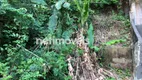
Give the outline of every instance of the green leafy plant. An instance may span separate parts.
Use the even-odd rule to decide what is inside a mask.
[[[12,78],[11,74],[10,76],[9,73],[9,68],[11,67],[6,66],[8,65],[0,62],[0,76],[3,76],[1,77],[0,78],[2,80],[8,80]]]
[[[93,25],[91,23],[87,32],[88,34],[88,38],[89,46],[92,47],[94,43],[94,36]]]
[[[88,20],[90,9],[90,4],[91,0],[49,0],[51,1],[43,0],[0,0],[0,27],[1,25],[0,32],[0,51],[1,49],[0,56],[0,79],[5,80],[71,80],[71,76],[69,76],[68,68],[67,59],[69,55],[74,56],[81,56],[84,51],[73,44],[61,44],[57,45],[53,44],[50,44],[46,46],[35,44],[35,40],[36,38],[47,39],[58,39],[60,38],[65,39],[76,38],[76,32],[81,28],[79,27],[83,28],[87,25],[85,24]],[[91,24],[90,23],[89,27],[86,27],[86,31],[87,37],[89,41],[89,47],[95,51],[97,52],[101,49],[98,47],[93,45],[94,43],[94,38],[93,25]],[[111,45],[117,42],[121,42],[119,40],[115,40],[107,43],[105,43]],[[112,0],[110,1],[117,4],[117,0]],[[108,2],[104,3],[110,4]]]
[[[80,0],[74,0],[75,5],[76,4],[78,11],[79,9],[81,19],[81,23],[83,26],[85,22],[88,18],[89,14],[89,10],[90,0],[82,0],[84,1]]]
[[[92,49],[96,52],[99,52],[100,50],[100,48],[96,46],[92,46],[91,49]]]
[[[70,3],[66,2],[65,1],[61,7],[65,10],[58,9],[56,5],[56,1],[51,2],[48,4],[43,0],[28,0],[32,2],[26,2],[26,1],[22,3],[21,0],[15,2],[15,0],[7,1],[9,0],[2,0],[1,2],[0,9],[1,9],[0,14],[1,15],[0,20],[4,18],[5,19],[2,26],[3,31],[2,29],[3,38],[1,39],[5,40],[2,44],[1,49],[3,49],[3,54],[0,54],[1,55],[6,57],[3,57],[3,62],[7,64],[7,65],[2,64],[5,68],[5,69],[2,67],[5,71],[0,70],[0,74],[5,77],[1,79],[7,80],[11,79],[12,80],[16,80],[14,79],[21,80],[30,80],[28,79],[36,80],[40,79],[40,78],[48,80],[56,79],[61,80],[69,80],[71,76],[68,76],[68,72],[67,68],[66,57],[69,54],[71,54],[74,48],[70,44],[69,46],[63,45],[53,46],[53,45],[49,47],[49,51],[48,49],[45,50],[43,46],[35,50],[35,49],[30,48],[33,47],[32,44],[36,45],[33,40],[37,37],[46,38],[54,38],[52,37],[64,38],[71,37],[71,35],[73,31],[72,25],[74,21],[74,19],[69,15],[73,13],[69,10]],[[50,5],[54,5],[53,10],[52,12],[51,8],[46,5],[52,6]],[[10,72],[11,76],[7,76],[10,74],[7,72]],[[69,33],[66,31],[68,29]],[[60,14],[64,13],[64,15]]]
[[[120,39],[116,40],[111,40],[103,44],[108,45],[113,45],[119,43],[126,42],[126,40],[124,39]]]
[[[94,0],[94,2],[99,3],[97,6],[102,7],[104,7],[104,5],[108,5],[117,4],[119,3],[119,0]]]

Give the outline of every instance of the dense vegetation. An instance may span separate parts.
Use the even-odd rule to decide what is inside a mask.
[[[81,56],[84,51],[75,44],[61,44],[47,45],[45,44],[41,45],[36,44],[36,38],[45,39],[59,39],[59,38],[63,39],[67,39],[71,38],[75,39],[77,36],[76,32],[77,33],[80,29],[84,28],[84,37],[89,39],[89,47],[90,49],[93,45],[94,41],[93,32],[93,27],[91,21],[91,16],[94,12],[91,5],[90,4],[94,2],[101,3],[94,6],[93,7],[101,7],[101,8],[105,5],[115,5],[119,3],[119,1],[117,0],[62,0],[0,0],[0,79],[3,80],[58,80],[69,80],[72,78],[70,77],[68,67],[67,60],[70,55],[76,57]]]

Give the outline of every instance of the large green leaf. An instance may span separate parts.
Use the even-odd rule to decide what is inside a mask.
[[[63,4],[65,1],[66,0],[59,0],[55,5],[56,9],[59,10],[61,9]]]
[[[47,5],[45,1],[43,0],[31,0],[31,2],[41,5]]]
[[[57,25],[57,18],[58,20],[57,11],[55,9],[52,15],[49,20],[48,27],[49,25],[48,29],[49,29],[51,33],[53,33]]]
[[[70,7],[70,3],[66,2],[63,4],[63,7],[69,9]]]
[[[89,46],[89,47],[93,46],[94,41],[94,37],[93,26],[91,23],[87,32],[88,34]]]

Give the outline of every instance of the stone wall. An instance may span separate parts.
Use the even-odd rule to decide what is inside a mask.
[[[133,60],[133,70],[134,76],[134,80],[142,80],[142,43],[139,41],[135,43],[134,47]]]
[[[113,46],[106,46],[102,51],[101,49],[101,54],[105,54],[103,55],[104,57],[104,62],[105,60],[104,64],[106,65],[110,65],[115,68],[125,69],[129,69],[132,70],[132,48],[131,47],[127,47]]]

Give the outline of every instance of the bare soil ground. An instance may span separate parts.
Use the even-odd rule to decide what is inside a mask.
[[[115,14],[110,15],[106,15],[102,14],[100,15],[95,15],[93,16],[94,20],[93,19],[95,34],[95,45],[100,46],[102,44],[107,42],[111,40],[123,39],[127,41],[124,43],[119,43],[114,45],[121,46],[130,46],[132,42],[132,38],[131,31],[130,23],[125,20],[127,20],[129,19],[123,20],[116,19],[122,17],[123,16],[119,16]]]
[[[132,29],[130,25],[129,19],[128,19],[121,15],[122,16],[115,14],[106,15],[104,14],[97,14],[99,15],[94,15],[93,18],[94,33],[95,35],[95,46],[101,46],[106,43],[112,40],[121,40],[119,39],[125,40],[125,42],[121,42],[119,43],[113,44],[113,46],[124,47],[128,47],[132,46],[132,33],[131,35]],[[132,79],[131,75],[132,76],[131,72],[127,71],[124,71],[119,69],[111,68],[112,73],[116,75],[118,78],[118,80],[132,80]],[[107,79],[110,80],[114,80],[112,79]]]

